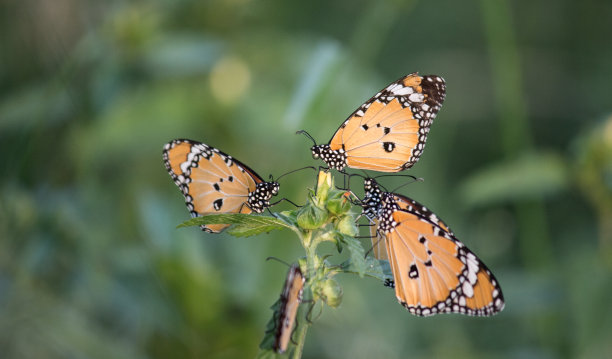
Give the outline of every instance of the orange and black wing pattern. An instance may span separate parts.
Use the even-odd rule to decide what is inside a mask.
[[[428,209],[412,199],[392,193],[383,192],[375,220],[377,225],[374,233],[373,243],[384,241],[386,250],[379,259],[388,259],[391,267],[394,279],[393,284],[398,301],[413,314],[421,316],[428,316],[440,313],[458,313],[476,316],[489,316],[500,312],[505,306],[502,291],[495,277],[480,259],[461,242],[457,239],[447,225]],[[370,218],[371,211],[367,215]]]
[[[217,149],[196,141],[182,139],[178,139],[165,144],[163,152],[163,160],[170,175],[185,197],[186,204],[192,216],[196,217],[208,214],[261,212],[269,204],[268,199],[278,192],[278,184],[274,182],[264,182],[259,175],[245,165]],[[205,232],[218,233],[227,228],[228,224],[211,224],[200,226]]]
[[[284,353],[288,346],[293,330],[299,305],[302,299],[302,295],[305,279],[299,267],[294,264],[289,271],[281,295],[280,302],[279,316],[277,325],[274,345],[274,349],[279,353]]]
[[[311,148],[313,157],[323,159],[329,167],[341,170],[346,167],[384,172],[398,172],[412,167],[422,154],[430,127],[445,98],[445,82],[441,77],[433,75],[421,76],[414,72],[399,79],[383,89],[360,107],[340,126],[327,145],[316,145]]]

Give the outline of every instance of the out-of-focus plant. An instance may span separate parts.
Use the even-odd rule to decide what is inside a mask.
[[[612,263],[612,116],[609,116],[602,124],[596,127],[580,138],[578,142],[578,151],[576,160],[573,166],[573,172],[576,176],[576,182],[581,191],[596,211],[598,221],[600,246],[609,263]]]

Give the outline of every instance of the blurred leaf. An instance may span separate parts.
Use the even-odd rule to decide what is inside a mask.
[[[193,76],[207,73],[222,54],[223,46],[223,42],[214,38],[184,34],[173,34],[165,36],[156,43],[144,56],[144,62],[148,66],[150,71],[157,76],[166,77]]]
[[[562,157],[553,153],[531,153],[519,158],[481,170],[463,182],[458,189],[463,202],[472,207],[481,206],[510,201],[515,201],[553,195],[567,188],[569,177],[566,164]]]
[[[49,84],[41,84],[14,91],[14,92],[0,100],[0,130],[6,131],[25,126],[33,126],[38,123],[42,128],[54,126],[65,120],[72,107],[70,95],[66,90],[51,83]]]

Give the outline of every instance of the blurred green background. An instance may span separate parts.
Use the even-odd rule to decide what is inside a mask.
[[[425,179],[399,190],[429,206],[487,263],[501,283],[507,302],[505,311],[491,319],[450,315],[422,318],[411,316],[378,281],[345,275],[338,278],[344,287],[344,301],[339,309],[326,309],[308,334],[304,358],[612,358],[612,25],[612,1],[449,1],[288,1],[270,0],[154,1],[10,0],[0,3],[0,351],[2,358],[246,358],[255,356],[274,302],[279,296],[287,267],[264,259],[272,255],[291,262],[304,254],[295,236],[288,230],[246,239],[206,234],[194,228],[176,230],[175,226],[189,217],[182,197],[160,160],[162,145],[173,138],[189,138],[213,145],[245,162],[265,178],[303,166],[322,163],[311,160],[308,140],[293,133],[305,128],[320,142],[325,142],[350,113],[382,87],[407,73],[438,74],[447,80],[447,99],[431,130],[425,153],[409,173]],[[302,204],[315,177],[304,173],[282,179],[281,195]],[[403,180],[387,178],[382,183],[392,188]]]

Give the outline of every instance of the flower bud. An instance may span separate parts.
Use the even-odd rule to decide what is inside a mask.
[[[342,218],[336,225],[337,230],[344,235],[352,237],[354,237],[358,234],[358,230],[357,226],[353,217],[347,215],[342,217]]]
[[[324,209],[318,207],[314,205],[306,205],[300,209],[297,215],[297,222],[300,227],[307,230],[311,230],[319,228],[326,223],[329,217],[328,212]]]
[[[350,192],[338,191],[334,190],[332,194],[330,194],[329,198],[326,204],[326,208],[330,211],[329,212],[335,215],[341,215],[347,213],[351,208],[351,204],[348,198]]]
[[[336,280],[329,278],[321,285],[319,294],[322,300],[328,305],[333,308],[337,308],[341,304],[343,292],[342,288]]]

